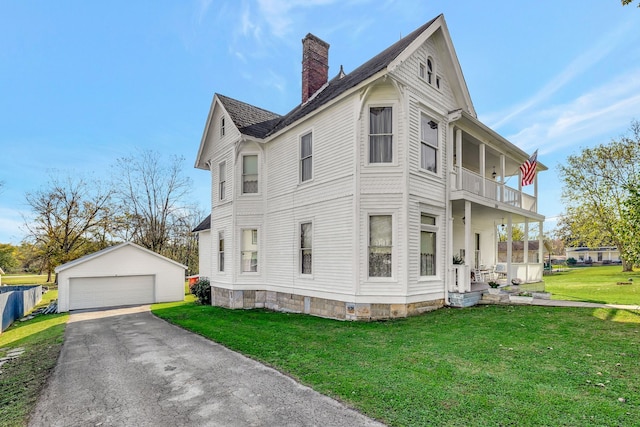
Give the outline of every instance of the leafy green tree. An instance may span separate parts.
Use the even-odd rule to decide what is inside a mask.
[[[623,263],[623,271],[631,271],[634,262],[627,257],[628,241],[622,232],[621,224],[623,212],[623,202],[629,198],[629,192],[640,173],[640,122],[632,121],[629,136],[623,136],[609,143],[583,149],[579,154],[568,157],[565,165],[559,165],[559,174],[564,183],[562,198],[566,206],[566,212],[562,219],[561,229],[565,227],[563,232],[566,245],[578,243],[582,246],[599,246],[608,241],[620,250]]]
[[[615,231],[617,236],[624,244],[624,253],[620,253],[629,264],[636,265],[640,265],[640,191],[636,185],[628,187],[629,195],[622,203],[621,210],[621,216],[620,220],[615,226]]]
[[[19,266],[19,262],[16,256],[17,254],[17,248],[10,244],[0,243],[0,267],[5,273],[12,272]]]

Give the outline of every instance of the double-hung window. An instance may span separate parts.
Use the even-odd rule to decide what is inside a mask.
[[[437,234],[436,217],[428,214],[421,214],[420,249],[420,276],[436,276],[436,258]]]
[[[393,144],[392,121],[392,107],[371,107],[369,111],[369,163],[393,163]]]
[[[220,137],[226,136],[225,135],[225,117],[221,117],[220,122]]]
[[[300,178],[301,182],[307,181],[313,178],[313,165],[312,158],[313,152],[312,133],[309,133],[302,136],[300,143]]]
[[[243,155],[242,174],[242,193],[245,194],[258,193],[258,155]]]
[[[300,268],[301,274],[312,274],[312,234],[313,230],[312,223],[308,222],[309,223],[302,223],[300,226]]]
[[[258,236],[257,229],[242,229],[241,252],[241,272],[258,272]]]
[[[392,277],[392,215],[371,215],[369,218],[369,236],[368,263],[369,277]]]
[[[421,169],[427,170],[436,173],[438,172],[438,124],[422,113],[421,118],[421,138],[420,136],[421,144]]]
[[[224,245],[224,232],[219,232],[218,237],[218,268],[219,272],[224,272],[224,250],[225,252]]]
[[[226,162],[223,162],[219,164],[219,200],[224,200],[226,195]]]

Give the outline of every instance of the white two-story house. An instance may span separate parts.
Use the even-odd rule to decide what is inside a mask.
[[[309,33],[303,40],[302,103],[282,116],[219,94],[214,96],[194,166],[211,172],[211,215],[197,230],[201,235],[201,275],[211,279],[213,305],[234,308],[262,307],[343,319],[370,319],[402,317],[447,305],[469,305],[478,291],[472,272],[497,265],[498,232],[518,225],[541,240],[543,217],[537,213],[537,181],[525,190],[519,184],[519,167],[530,156],[478,120],[443,16],[438,16],[351,72],[342,71],[328,80],[328,44]],[[542,280],[543,260],[541,255],[504,265],[506,279],[517,278],[529,282]],[[547,169],[538,162],[537,171]]]

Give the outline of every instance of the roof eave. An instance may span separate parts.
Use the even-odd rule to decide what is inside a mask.
[[[323,104],[321,106],[281,129],[262,140],[266,143],[278,137],[290,129],[298,125],[306,120],[310,117],[320,113],[335,104],[341,101],[345,98],[352,95],[353,93],[358,91],[389,73],[386,67],[379,71],[363,81]]]
[[[465,111],[462,111],[462,117],[470,121],[474,125],[482,129],[486,133],[490,134],[494,138],[501,143],[506,146],[523,162],[528,159],[530,155],[505,138],[470,114]],[[545,165],[538,161],[537,164],[537,169],[540,171],[545,171],[549,169]]]

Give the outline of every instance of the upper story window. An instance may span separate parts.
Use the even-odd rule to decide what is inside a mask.
[[[312,274],[312,222],[302,223],[300,226],[300,262],[301,274]]]
[[[221,137],[225,136],[226,129],[225,128],[225,117],[221,117],[220,122],[220,135]]]
[[[421,116],[421,163],[420,165],[421,169],[427,170],[436,173],[438,172],[438,124],[427,116],[423,114]]]
[[[419,77],[423,79],[426,79],[426,68],[424,63],[420,62],[419,67]]]
[[[300,148],[300,177],[301,183],[313,179],[313,164],[312,160],[313,150],[312,137],[312,133],[309,133],[301,137]]]
[[[429,84],[433,84],[434,78],[434,62],[432,58],[428,56],[427,61],[427,81]]]
[[[223,162],[219,164],[219,198],[220,200],[224,200],[226,196],[226,162]]]
[[[371,215],[369,218],[369,236],[368,277],[392,277],[392,215]]]
[[[420,256],[420,276],[436,276],[436,260],[437,238],[437,233],[438,229],[436,225],[436,217],[428,214],[421,214]]]
[[[369,117],[369,163],[393,163],[393,144],[392,121],[392,107],[371,107]]]
[[[242,193],[245,194],[258,193],[258,155],[244,155],[242,161],[243,159],[242,168]]]

